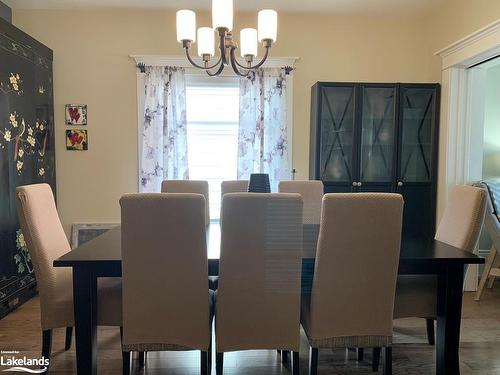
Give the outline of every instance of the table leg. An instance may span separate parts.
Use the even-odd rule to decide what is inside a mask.
[[[75,327],[77,370],[77,375],[96,375],[97,373],[97,309],[97,279],[94,273],[85,267],[73,267],[73,291],[74,305]]]
[[[460,330],[461,320],[464,271],[464,266],[454,266],[448,265],[443,273],[438,274],[437,313],[437,329],[436,352],[436,375],[460,375],[459,354]]]

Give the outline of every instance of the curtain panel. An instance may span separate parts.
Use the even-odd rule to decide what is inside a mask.
[[[187,134],[185,68],[169,67],[145,66],[145,98],[143,122],[140,130],[141,144],[139,184],[141,192],[159,192],[161,188],[161,182],[165,179],[189,179],[188,164],[188,155]]]
[[[268,173],[270,178],[271,191],[277,191],[277,186],[280,180],[290,180],[290,160],[288,140],[287,97],[287,80],[289,76],[283,68],[261,68],[240,79],[240,105],[238,143],[238,154],[237,173],[238,179],[248,179],[251,173]]]

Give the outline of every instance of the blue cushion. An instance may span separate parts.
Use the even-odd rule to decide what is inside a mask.
[[[500,179],[491,179],[483,182],[487,186],[492,203],[495,215],[496,214],[500,219]]]

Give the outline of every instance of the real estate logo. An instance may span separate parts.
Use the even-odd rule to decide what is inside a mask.
[[[42,356],[41,358],[32,358],[25,356],[19,356],[19,351],[0,351],[0,367],[9,367],[1,371],[4,372],[21,372],[35,374],[39,374],[46,373],[49,365],[50,361],[49,359]]]

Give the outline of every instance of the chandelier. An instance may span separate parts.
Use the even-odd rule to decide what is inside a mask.
[[[212,0],[212,27],[199,27],[196,33],[196,13],[191,10],[180,10],[176,12],[177,34],[177,39],[185,50],[186,56],[190,63],[197,68],[205,70],[210,77],[220,75],[226,66],[230,63],[233,70],[237,75],[246,76],[252,71],[263,65],[267,58],[272,44],[277,39],[277,12],[269,9],[258,11],[258,30],[253,28],[245,28],[240,31],[240,54],[246,63],[239,63],[235,56],[235,52],[238,46],[232,35],[233,21],[233,0]],[[197,36],[197,53],[202,59],[203,65],[196,64],[190,55],[189,51]],[[265,50],[263,58],[256,64],[252,65],[257,55],[258,41],[262,43]],[[211,63],[215,53],[215,34],[217,34],[219,42],[218,46],[220,55],[215,62]]]

